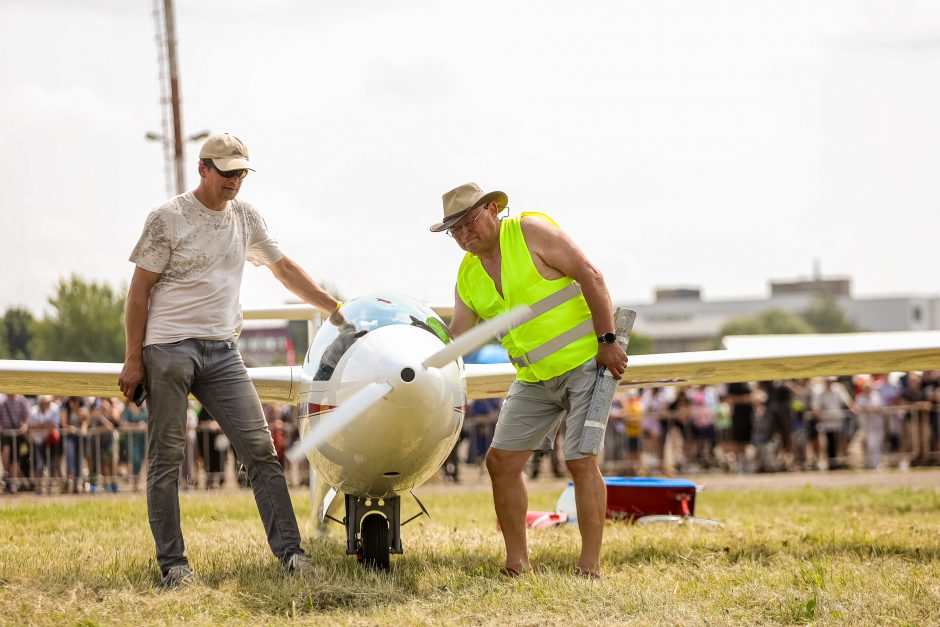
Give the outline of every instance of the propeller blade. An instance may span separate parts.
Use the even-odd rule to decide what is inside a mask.
[[[440,368],[487,343],[494,337],[528,318],[532,313],[530,307],[526,305],[522,305],[483,323],[464,333],[424,360],[422,364],[425,368]]]
[[[288,450],[286,454],[287,459],[295,463],[303,459],[309,451],[318,447],[331,437],[346,427],[358,418],[373,405],[383,398],[392,388],[391,384],[372,382],[356,392],[318,423],[303,439]]]

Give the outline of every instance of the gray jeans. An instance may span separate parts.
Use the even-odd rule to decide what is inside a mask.
[[[273,442],[259,399],[233,341],[187,339],[176,343],[149,345],[143,350],[149,415],[148,427],[149,437],[147,496],[149,520],[156,545],[157,562],[164,573],[172,566],[187,564],[181,527],[178,491],[179,470],[184,454],[188,397],[191,392],[218,423],[246,467],[271,550],[283,562],[295,553],[301,553],[299,531],[283,471],[278,461]]]

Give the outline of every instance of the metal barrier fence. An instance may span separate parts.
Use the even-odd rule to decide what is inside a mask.
[[[0,489],[7,493],[30,491],[42,494],[117,492],[124,490],[139,490],[145,485],[147,468],[147,424],[140,424],[110,428],[96,427],[81,430],[75,427],[53,428],[44,425],[23,430],[0,430]],[[203,422],[188,430],[180,472],[180,488],[184,490],[197,488],[212,489],[235,484],[247,486],[248,479],[228,440],[213,422]],[[285,424],[283,428],[271,429],[279,459],[292,486],[308,482],[309,473],[306,462],[292,464],[284,458],[284,451],[294,439],[293,425]]]
[[[924,404],[920,407],[894,406],[843,411],[836,419],[821,420],[813,412],[789,413],[782,419],[762,406],[754,414],[751,441],[738,443],[734,440],[730,417],[699,423],[690,415],[680,417],[670,414],[651,416],[647,414],[609,421],[602,467],[609,475],[694,473],[703,471],[762,472],[809,469],[908,467],[912,465],[937,465],[940,461],[940,406]]]
[[[800,469],[873,468],[940,463],[940,406],[924,404],[920,407],[891,407],[844,413],[841,422],[823,424],[811,415],[794,416],[788,428],[775,423],[762,410],[755,413],[751,442],[735,444],[728,419],[698,423],[691,415],[655,414],[633,414],[609,420],[601,465],[605,475],[665,475],[706,471],[747,472],[771,472]],[[140,489],[146,481],[147,432],[145,422],[133,426],[53,429],[46,427],[0,431],[0,487],[5,493],[30,490],[40,493],[111,492]],[[247,486],[247,478],[229,443],[214,422],[202,422],[189,430],[180,472],[180,489],[211,489],[233,484]],[[463,435],[442,470],[445,477],[458,481],[460,466],[481,465],[493,434],[496,416],[476,417],[468,415]],[[307,463],[291,464],[283,456],[297,434],[293,424],[285,422],[282,427],[272,429],[272,437],[290,486],[308,482]],[[535,455],[527,473],[537,479],[548,457],[554,475],[566,474],[560,455],[563,433],[558,434],[553,454]]]
[[[832,421],[821,422],[812,412],[795,412],[783,417],[772,415],[765,404],[755,409],[751,439],[744,443],[734,442],[730,416],[717,416],[703,421],[692,412],[626,413],[626,417],[609,419],[600,465],[605,475],[612,476],[695,474],[701,472],[774,472],[805,469],[905,467],[940,463],[940,453],[938,416],[940,405],[918,407],[897,406],[861,410],[858,415],[846,411],[834,427]],[[495,420],[494,415],[475,417],[469,412],[463,438],[444,466],[445,478],[459,481],[459,463],[482,465],[482,456],[492,439]],[[563,429],[556,438],[553,453],[535,454],[526,471],[531,480],[549,473],[561,478],[567,474],[561,454],[564,435]]]

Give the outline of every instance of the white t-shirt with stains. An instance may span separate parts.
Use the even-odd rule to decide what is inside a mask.
[[[242,317],[239,299],[242,274],[246,260],[257,266],[275,263],[285,256],[268,232],[265,222],[252,206],[239,200],[229,201],[224,211],[214,211],[204,206],[190,191],[174,198],[151,212],[146,221],[142,234],[129,259],[143,269],[161,274],[151,293],[144,345],[171,343],[186,339],[233,339],[240,333]]]

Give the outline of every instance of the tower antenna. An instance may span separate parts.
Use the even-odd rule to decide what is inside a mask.
[[[166,27],[166,48],[169,73],[170,101],[173,125],[173,138],[176,190],[179,195],[186,191],[183,148],[182,125],[180,103],[180,92],[176,46],[175,20],[172,0],[164,0],[164,12]]]
[[[166,185],[166,194],[171,195],[175,192],[171,177],[172,165],[169,138],[169,97],[167,93],[166,66],[166,51],[164,31],[165,23],[163,17],[162,0],[153,0],[153,13],[155,25],[155,41],[157,49],[158,67],[158,79],[160,91],[161,134],[149,132],[145,135],[148,140],[161,142],[164,155],[164,170]]]
[[[177,59],[176,43],[175,16],[172,0],[154,0],[154,15],[156,26],[156,39],[158,54],[162,134],[150,132],[146,134],[146,139],[163,142],[166,184],[168,193],[182,194],[186,191],[184,143],[182,125],[179,71]],[[185,141],[196,141],[206,138],[209,134],[208,130],[185,138]]]

